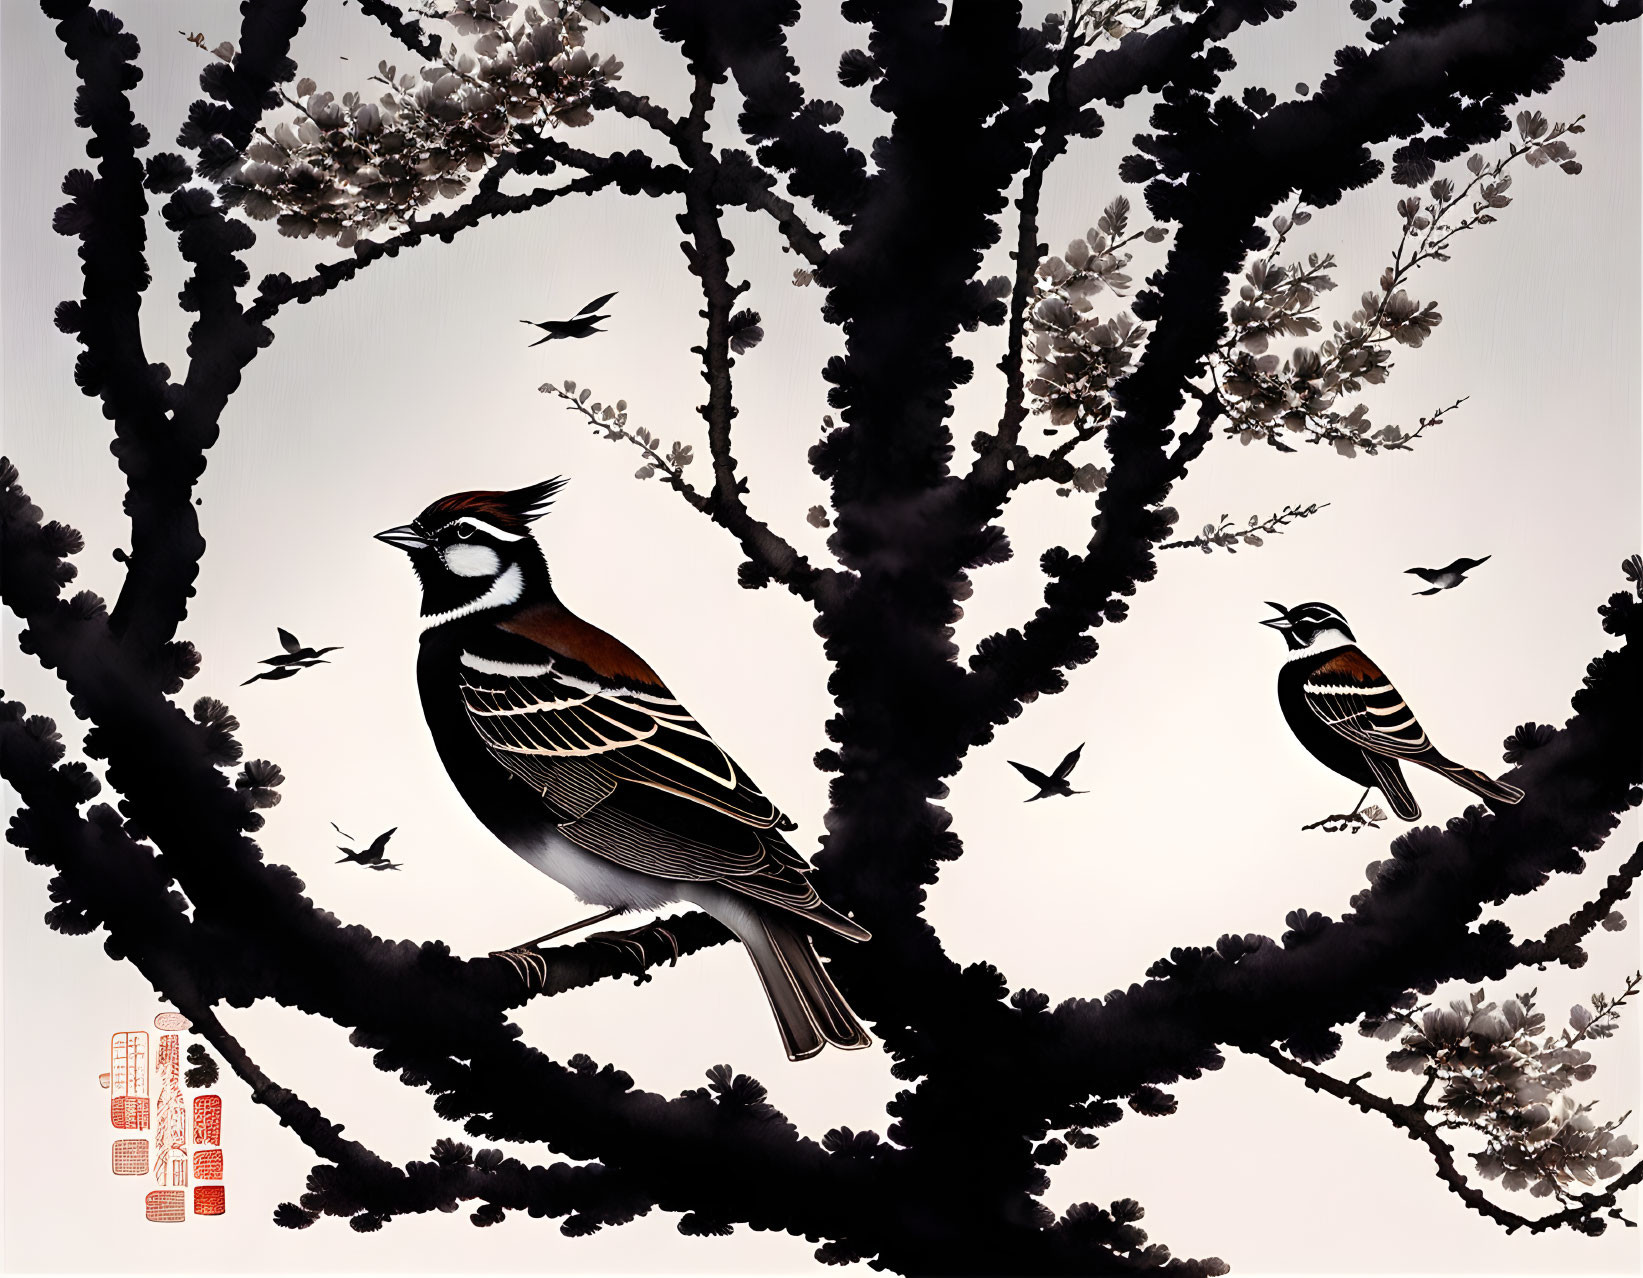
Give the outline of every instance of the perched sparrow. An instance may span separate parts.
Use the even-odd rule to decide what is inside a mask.
[[[1416,820],[1421,813],[1402,775],[1400,759],[1428,767],[1494,803],[1517,804],[1524,792],[1450,760],[1437,751],[1389,678],[1355,645],[1355,637],[1340,613],[1328,604],[1309,602],[1291,609],[1269,602],[1281,615],[1260,623],[1281,631],[1292,655],[1286,660],[1278,680],[1280,708],[1298,739],[1321,763],[1367,788],[1379,788],[1394,812],[1404,820]]]
[[[1407,574],[1417,575],[1431,585],[1431,589],[1413,592],[1417,595],[1432,595],[1459,585],[1466,579],[1466,574],[1492,557],[1486,556],[1480,559],[1459,558],[1446,567],[1434,569],[1417,567],[1405,570]]]
[[[1072,790],[1067,779],[1079,760],[1083,748],[1083,743],[1065,756],[1051,776],[1015,761],[1007,761],[1029,781],[1038,787],[1038,792],[1025,801],[1030,802],[1047,797],[1069,796],[1088,792]]]
[[[871,1042],[814,951],[810,933],[821,928],[854,940],[870,939],[865,930],[824,903],[810,882],[808,865],[779,832],[795,828],[716,744],[642,659],[617,639],[574,615],[557,596],[529,523],[544,514],[562,481],[557,479],[510,492],[464,492],[433,502],[413,522],[377,535],[409,554],[423,590],[419,683],[424,711],[440,758],[465,801],[489,830],[518,855],[609,915],[682,901],[697,905],[723,924],[745,944],[771,1003],[789,1057],[802,1060],[829,1043],[852,1049]]]
[[[595,327],[599,322],[608,319],[610,315],[592,314],[617,294],[612,292],[598,298],[586,305],[569,320],[520,321],[544,330],[546,336],[529,345],[533,347],[557,339],[580,339],[605,330]]]

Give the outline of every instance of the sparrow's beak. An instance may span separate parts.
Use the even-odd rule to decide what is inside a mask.
[[[1267,600],[1267,606],[1274,608],[1282,615],[1261,621],[1259,624],[1281,630],[1294,628],[1288,617],[1288,609],[1281,605]]]
[[[412,525],[403,525],[374,534],[376,538],[408,553],[428,548],[431,543]]]

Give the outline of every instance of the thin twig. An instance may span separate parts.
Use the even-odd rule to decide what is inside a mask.
[[[717,165],[706,139],[707,118],[713,103],[713,75],[707,68],[697,67],[688,120],[673,128],[673,141],[690,174],[685,183],[686,211],[680,222],[692,238],[687,254],[701,284],[706,305],[707,333],[700,351],[710,396],[700,410],[707,425],[709,451],[714,477],[707,514],[738,537],[756,575],[743,580],[756,585],[761,577],[776,580],[806,599],[815,599],[819,590],[830,590],[834,575],[818,571],[785,539],[750,514],[743,499],[747,483],[738,477],[732,449],[732,422],[735,416],[731,370],[731,312],[737,296],[749,286],[730,283],[728,263],[731,247],[723,235],[713,189]]]
[[[1603,1224],[1596,1214],[1617,1204],[1620,1192],[1643,1179],[1643,1162],[1613,1181],[1606,1192],[1576,1194],[1573,1207],[1539,1219],[1525,1217],[1496,1205],[1459,1171],[1453,1151],[1424,1116],[1425,1105],[1401,1105],[1378,1096],[1351,1082],[1346,1082],[1294,1060],[1270,1045],[1240,1047],[1245,1053],[1261,1057],[1280,1070],[1304,1081],[1310,1090],[1324,1092],[1367,1112],[1379,1113],[1431,1152],[1441,1180],[1471,1208],[1504,1228],[1508,1234],[1522,1229],[1534,1235],[1564,1226],[1590,1233],[1589,1223]]]
[[[1006,376],[1005,407],[995,434],[984,437],[985,451],[975,466],[994,472],[994,483],[1004,482],[1004,463],[1015,446],[1028,413],[1025,404],[1025,363],[1024,354],[1026,319],[1040,257],[1038,215],[1044,177],[1051,163],[1066,151],[1068,118],[1071,112],[1067,99],[1067,82],[1082,44],[1079,29],[1082,15],[1075,0],[1058,56],[1056,69],[1046,88],[1046,110],[1041,138],[1031,157],[1017,206],[1020,211],[1010,309],[1007,348],[999,366]],[[1017,482],[1026,482],[1018,473]]]
[[[1559,962],[1574,969],[1583,966],[1586,956],[1580,944],[1614,909],[1617,904],[1628,897],[1634,884],[1643,871],[1643,842],[1607,881],[1601,893],[1574,913],[1567,922],[1550,929],[1542,940],[1525,942],[1515,947],[1514,954],[1517,962],[1528,964]]]
[[[624,411],[619,417],[606,419],[594,411],[589,402],[584,402],[571,384],[560,385],[546,382],[539,390],[558,397],[583,416],[608,439],[626,442],[639,449],[649,465],[661,473],[675,491],[679,492],[692,507],[704,514],[712,515],[712,503],[683,477],[682,467],[676,467],[649,442],[627,429]]]
[[[1367,828],[1377,828],[1386,818],[1386,814],[1380,807],[1372,806],[1356,812],[1334,814],[1302,826],[1302,832],[1322,828],[1328,833],[1335,833],[1349,829],[1354,835]]]
[[[449,242],[457,235],[476,226],[487,217],[504,216],[539,208],[566,194],[590,194],[641,175],[652,190],[677,189],[684,173],[674,166],[653,167],[646,158],[617,157],[605,168],[560,186],[539,188],[523,195],[508,195],[493,191],[481,192],[460,209],[411,223],[405,230],[383,241],[359,241],[354,248],[354,258],[318,267],[314,274],[298,282],[281,275],[264,277],[257,302],[246,312],[253,321],[264,321],[275,315],[288,301],[304,304],[337,288],[371,264],[433,236]]]
[[[1206,531],[1198,537],[1160,544],[1159,549],[1222,547],[1235,554],[1236,543],[1259,546],[1259,534],[1275,535],[1282,533],[1287,525],[1297,520],[1306,518],[1331,505],[1327,502],[1305,505],[1287,505],[1280,511],[1261,521],[1252,516],[1246,526],[1235,528],[1227,515],[1223,514],[1217,524],[1206,526]],[[1258,539],[1252,542],[1248,540],[1252,535]]]
[[[1621,994],[1609,1002],[1584,1026],[1572,1034],[1565,1028],[1561,1047],[1567,1048],[1589,1037],[1605,1037],[1608,1033],[1593,1035],[1592,1030],[1611,1018],[1618,1019],[1619,1010],[1643,987],[1643,972],[1635,972],[1627,980],[1626,985]]]
[[[1399,203],[1405,218],[1391,264],[1380,278],[1378,301],[1358,332],[1340,342],[1322,369],[1345,369],[1358,351],[1391,348],[1396,325],[1387,325],[1387,310],[1402,285],[1417,268],[1428,261],[1448,261],[1447,246],[1456,234],[1494,221],[1490,203],[1474,204],[1470,215],[1449,226],[1443,220],[1483,182],[1499,178],[1510,163],[1544,149],[1581,122],[1583,115],[1570,126],[1559,125],[1548,137],[1509,147],[1507,155],[1492,165],[1481,165],[1466,184],[1447,199],[1438,199],[1422,213],[1417,196]],[[1303,426],[1311,443],[1348,441],[1348,447],[1364,447],[1366,451],[1407,449],[1426,429],[1444,416],[1441,411],[1412,434],[1382,442],[1361,431],[1342,430],[1338,413],[1321,415],[1312,408],[1302,407]],[[1227,397],[1229,433],[1253,432],[1285,451],[1275,422],[1254,417],[1235,398]],[[1236,347],[1254,333],[1289,331],[1277,326],[1264,331],[1261,323],[1232,326],[1211,358],[1218,388]],[[1292,218],[1264,259],[1264,280],[1248,304],[1257,307],[1275,292],[1295,290],[1298,280],[1290,273],[1277,280],[1271,275],[1277,252],[1294,223]],[[1282,402],[1288,390],[1288,372],[1264,373],[1249,365],[1240,369],[1240,375],[1271,391],[1273,402]],[[1269,312],[1292,320],[1307,316],[1321,308],[1314,304]],[[1334,266],[1332,255],[1311,263],[1298,282]],[[1347,392],[1355,389],[1353,376],[1340,378]]]
[[[1408,450],[1415,441],[1422,436],[1429,427],[1439,424],[1445,416],[1457,409],[1468,400],[1469,396],[1462,396],[1449,405],[1428,416],[1424,416],[1419,419],[1420,424],[1414,432],[1395,441],[1382,444],[1382,448],[1389,451]]]
[[[441,53],[441,43],[439,38],[424,32],[417,20],[405,18],[403,11],[387,0],[359,0],[361,12],[379,22],[408,49],[432,60],[438,60]]]

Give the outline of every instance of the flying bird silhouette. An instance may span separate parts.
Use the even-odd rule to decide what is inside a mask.
[[[610,301],[617,293],[611,292],[588,303],[569,320],[520,321],[543,330],[546,336],[530,344],[531,348],[552,340],[565,339],[580,339],[605,330],[594,327],[600,322],[609,318],[609,314],[593,314]]]
[[[386,860],[385,848],[392,835],[396,832],[397,827],[393,827],[378,836],[367,848],[360,850],[339,846],[337,850],[341,851],[344,855],[337,863],[351,862],[377,871],[402,869],[401,864]],[[333,821],[332,826],[340,834],[351,842],[355,841],[353,836],[343,831]]]
[[[1050,776],[1029,766],[1013,761],[1009,761],[1024,777],[1039,788],[1038,792],[1025,801],[1030,802],[1043,798],[1088,793],[1072,790],[1067,779],[1079,760],[1084,745],[1082,744],[1066,755]]]
[[[277,631],[281,644],[285,651],[284,655],[263,659],[263,664],[278,666],[313,662],[326,653],[340,649],[341,645],[333,645],[318,649],[301,645],[299,640],[290,632],[277,626]]]
[[[277,626],[280,642],[285,651],[282,655],[264,659],[260,663],[273,668],[255,674],[249,679],[243,682],[241,686],[260,679],[277,680],[289,678],[299,671],[317,664],[329,664],[321,655],[341,648],[340,644],[317,649],[301,645],[300,641],[290,632]]]
[[[1492,557],[1485,556],[1481,559],[1459,558],[1446,567],[1433,569],[1417,567],[1405,570],[1408,574],[1416,575],[1431,585],[1430,589],[1414,592],[1418,596],[1431,595],[1457,586],[1466,580],[1466,574]]]

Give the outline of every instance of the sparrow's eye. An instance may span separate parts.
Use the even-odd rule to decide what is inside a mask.
[[[473,536],[474,530],[471,525],[458,525],[456,529],[456,536],[462,540],[468,540]]]

